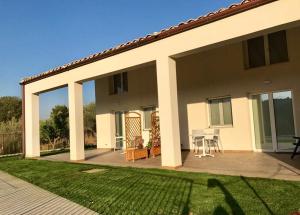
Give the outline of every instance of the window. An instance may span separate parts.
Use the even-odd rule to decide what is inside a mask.
[[[109,94],[112,95],[120,94],[124,92],[128,92],[128,81],[127,72],[122,73],[118,74],[109,77]]]
[[[151,128],[151,116],[154,111],[155,113],[156,108],[154,107],[146,107],[148,108],[143,108],[144,118],[144,129],[146,130],[150,130]]]
[[[209,102],[210,110],[210,122],[211,126],[218,126],[231,125],[233,124],[232,115],[231,98],[227,97],[228,98],[212,99],[211,99],[207,102]]]
[[[265,37],[256,37],[258,38],[254,38],[247,41],[248,50],[248,54],[249,66],[251,68],[262,66],[263,66],[266,64],[265,57],[264,38]]]
[[[278,31],[280,32],[271,33],[266,36],[262,36],[247,40],[246,45],[247,46],[246,53],[247,58],[246,66],[249,68],[254,68],[267,65],[283,62],[288,61],[288,51],[287,44],[286,31]]]
[[[270,64],[273,64],[288,61],[288,52],[287,47],[286,32],[284,31],[278,31],[280,32],[273,33],[268,35],[269,48],[270,56]]]

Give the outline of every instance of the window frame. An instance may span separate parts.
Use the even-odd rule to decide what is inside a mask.
[[[109,95],[120,95],[128,92],[128,74],[127,72],[123,72],[121,73],[115,74],[111,76],[109,76]],[[116,77],[120,78],[120,82],[121,86],[119,87],[118,87],[114,84],[118,81],[116,81]],[[127,83],[124,82],[126,81]]]
[[[209,127],[212,128],[222,128],[226,127],[230,128],[233,127],[234,123],[233,118],[232,101],[232,97],[230,96],[222,96],[224,97],[208,98],[207,101],[208,111]],[[219,112],[220,124],[216,125],[212,125],[212,118],[211,105],[212,101],[216,101],[214,100],[220,100],[222,101],[218,103],[219,108]],[[225,124],[224,121],[224,111],[223,104],[226,99],[229,99],[230,103],[231,113],[231,123],[229,124]]]
[[[280,64],[281,63],[285,63],[289,62],[289,51],[287,31],[285,30],[281,30],[279,31],[278,31],[270,33],[263,35],[258,36],[253,38],[250,38],[244,41],[243,42],[244,61],[244,66],[246,70],[254,69],[272,65]],[[280,32],[283,31],[284,31],[285,35],[285,40],[287,51],[287,59],[279,62],[271,63],[270,54],[269,39],[269,35]],[[250,39],[259,38],[259,37],[263,37],[264,38],[265,64],[266,65],[263,65],[255,67],[250,67],[249,56],[248,42]]]
[[[156,112],[156,106],[152,105],[154,106],[150,106],[142,107],[143,117],[143,130],[146,131],[150,131],[151,129],[151,114],[155,112]],[[146,128],[146,122],[145,118],[146,119],[145,115],[146,111],[146,109],[150,109],[152,110],[150,114],[150,128]]]
[[[267,59],[268,57],[266,56],[268,52],[267,53],[266,46],[266,41],[265,41],[266,39],[264,35],[263,36],[259,36],[257,37],[251,38],[245,41],[246,47],[247,47],[246,51],[247,55],[247,64],[248,68],[256,68],[263,67],[267,65],[268,65],[268,61]],[[250,56],[249,53],[250,53],[249,48],[249,44],[251,40],[255,40],[258,39],[262,39],[263,51],[263,59],[264,57],[263,62],[264,60],[263,64],[254,66],[249,65],[251,64]]]
[[[267,35],[266,34],[268,50],[269,58],[270,65],[281,63],[287,62],[289,61],[289,57],[288,44],[287,34],[286,30],[282,30],[280,31],[274,32]],[[271,37],[272,36],[280,34],[283,33],[283,44],[279,44],[284,46],[286,56],[280,56],[285,58],[281,59],[277,59],[277,61],[274,61],[274,58],[273,61],[275,62],[272,62],[271,51],[272,50],[270,45]]]

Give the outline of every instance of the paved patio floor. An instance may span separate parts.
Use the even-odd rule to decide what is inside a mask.
[[[97,213],[77,204],[70,201],[66,199],[51,193],[36,186],[19,179],[1,171],[0,172],[0,214],[11,215],[25,214],[36,215],[46,214],[50,215],[69,214],[97,214]]]
[[[179,171],[202,172],[217,174],[231,175],[253,177],[257,177],[300,181],[300,155],[295,157],[293,161],[290,158],[290,154],[263,153],[247,152],[234,152],[216,153],[214,158],[207,157],[201,159],[194,156],[195,153],[183,151],[182,156],[183,166],[176,169]],[[114,152],[101,150],[89,150],[85,152],[86,160],[80,162],[84,163],[119,166],[128,166],[144,168],[161,168],[161,157],[151,158],[129,162],[125,161],[124,155],[119,151]],[[69,161],[69,153],[64,153],[40,158],[45,160],[64,161]]]

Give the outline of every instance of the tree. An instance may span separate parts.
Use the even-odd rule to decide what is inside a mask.
[[[89,134],[93,134],[91,135],[95,136],[96,130],[96,107],[95,103],[92,102],[92,103],[85,105],[84,108],[83,113],[84,111],[84,123],[85,133]]]
[[[0,122],[6,122],[12,120],[14,117],[17,121],[18,120],[21,118],[22,112],[22,102],[20,98],[16,97],[13,97],[8,96],[4,97],[0,97]]]
[[[67,107],[63,105],[58,105],[53,108],[49,119],[44,121],[41,121],[40,130],[41,137],[41,142],[47,142],[51,144],[54,149],[55,144],[60,140],[64,140],[68,139],[69,135],[69,122],[68,124],[69,118],[69,112]]]
[[[41,142],[50,144],[54,147],[57,142],[61,140],[65,140],[69,138],[69,114],[68,107],[60,105],[57,105],[52,109],[49,120],[41,121],[40,128],[40,134]],[[96,132],[96,107],[95,103],[91,103],[84,106],[83,110],[84,118],[84,128],[86,134],[95,136]]]
[[[59,138],[68,138],[69,136],[69,112],[68,107],[67,107],[63,105],[58,105],[53,108],[51,113],[50,118],[53,122],[56,133]]]
[[[55,148],[55,145],[58,139],[59,139],[56,132],[55,127],[52,120],[43,120],[45,121],[41,121],[40,128],[40,138],[42,143],[47,143],[51,144],[53,149]]]

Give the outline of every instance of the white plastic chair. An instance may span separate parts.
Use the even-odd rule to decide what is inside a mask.
[[[204,141],[204,137],[205,135],[203,130],[201,129],[197,130],[192,130],[192,142],[194,146],[194,152],[198,153],[200,146],[201,148],[201,143],[202,145],[203,150],[205,150],[204,143],[205,145]]]
[[[211,150],[210,147],[213,146],[215,151],[217,151],[216,148],[223,153],[223,147],[221,142],[220,133],[220,129],[205,129],[205,141],[206,139],[208,143],[207,143],[209,148],[209,152]],[[220,149],[221,147],[221,150]]]
[[[221,151],[223,154],[224,152],[223,147],[221,142],[220,133],[220,129],[215,129],[214,134],[214,142],[216,145],[219,151]],[[220,149],[221,147],[221,150]]]
[[[209,152],[210,156],[211,154],[211,146],[214,145],[215,137],[215,129],[206,129],[204,130],[205,134],[205,140],[207,144]]]

